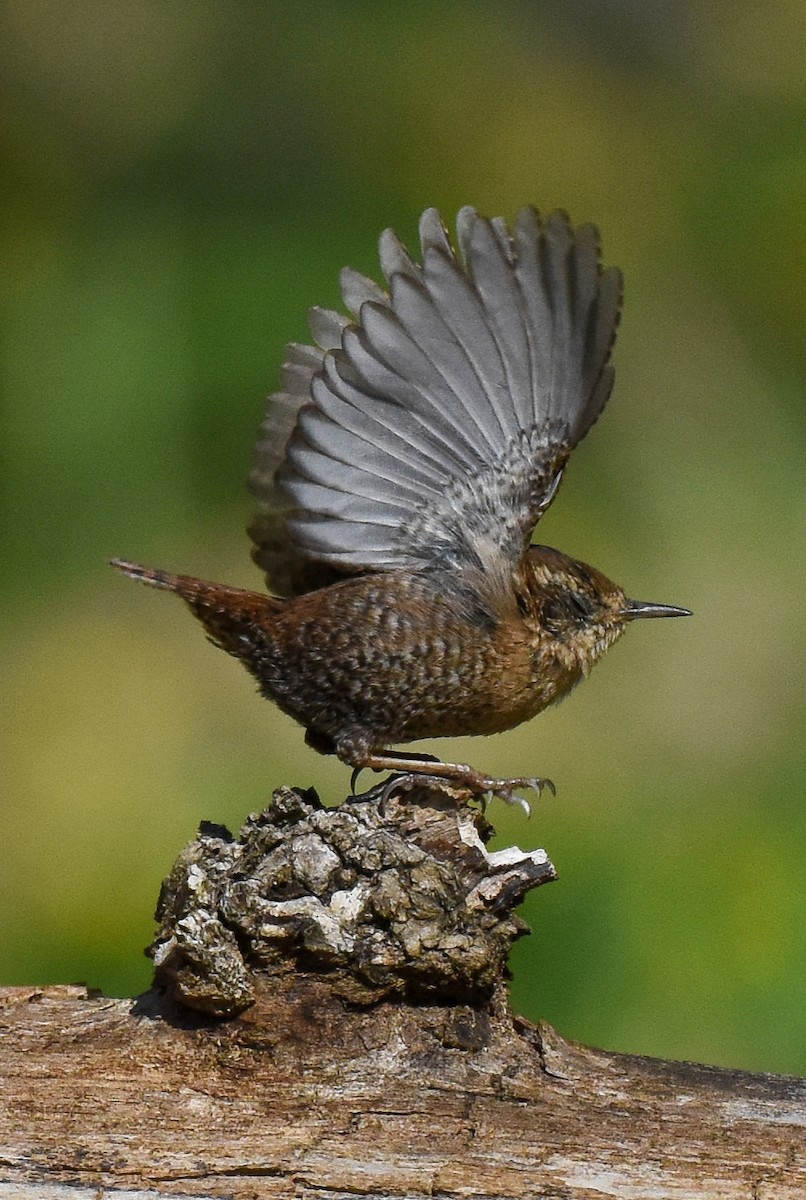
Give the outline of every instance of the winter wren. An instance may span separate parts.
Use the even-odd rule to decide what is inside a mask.
[[[609,361],[621,306],[622,274],[600,266],[598,233],[590,224],[573,229],[561,211],[543,221],[531,206],[520,212],[511,230],[502,218],[487,220],[469,206],[458,213],[456,249],[435,209],[427,209],[420,220],[421,264],[389,229],[379,239],[386,289],[348,268],[340,276],[347,316],[317,307],[309,314],[314,345],[289,344],[279,392],[270,396],[249,483],[261,509],[250,529],[254,559],[264,571],[272,596],[114,561],[127,575],[180,594],[216,645],[243,661],[265,695],[305,727],[307,744],[354,767],[446,778],[469,794],[515,799],[515,790],[549,782],[534,778],[496,779],[465,766],[387,749],[420,738],[494,733],[514,727],[567,694],[635,618],[690,615],[687,609],[634,601],[597,570],[548,547],[529,544],[533,529],[556,495],[567,458],[597,419],[610,395],[614,373]]]

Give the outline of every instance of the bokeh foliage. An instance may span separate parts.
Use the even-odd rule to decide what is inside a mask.
[[[293,3],[9,0],[1,17],[3,342],[0,478],[4,619],[0,628],[2,798],[0,979],[9,984],[83,979],[119,995],[147,987],[149,966],[141,956],[160,879],[202,816],[236,825],[282,781],[316,785],[331,799],[345,793],[348,772],[304,748],[300,731],[258,698],[237,664],[208,648],[177,603],[128,584],[104,565],[112,553],[255,587],[243,526],[249,511],[242,487],[264,394],[275,385],[285,340],[304,337],[307,305],[337,303],[337,270],[346,262],[373,274],[375,235],[388,223],[413,242],[418,211],[436,203],[449,218],[463,202],[510,216],[525,201],[601,225],[607,260],[625,267],[627,295],[612,406],[576,458],[539,538],[596,564],[641,598],[691,605],[695,620],[636,628],[569,703],[501,739],[438,747],[493,771],[546,772],[561,786],[527,824],[517,811],[492,810],[502,840],[547,847],[562,877],[525,906],[535,934],[516,947],[514,993],[522,1012],[551,1019],[564,1034],[609,1047],[772,1070],[806,1072],[806,808],[804,798],[803,399],[806,382],[806,174],[805,7],[791,0],[723,5],[705,0],[557,0],[435,4]]]

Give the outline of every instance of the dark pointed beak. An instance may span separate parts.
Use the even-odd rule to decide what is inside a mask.
[[[693,615],[692,611],[685,608],[634,600],[628,600],[625,606],[621,611],[621,615],[626,619],[671,617],[688,616]]]

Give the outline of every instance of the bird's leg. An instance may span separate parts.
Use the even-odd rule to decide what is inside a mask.
[[[361,756],[361,763],[355,763],[353,781],[358,777],[356,773],[365,768],[381,771],[389,770],[397,774],[390,780],[384,795],[384,800],[399,786],[413,786],[424,778],[443,779],[466,791],[473,797],[493,796],[512,804],[518,804],[529,814],[531,810],[527,801],[515,794],[519,789],[531,789],[539,793],[545,788],[556,795],[555,786],[550,779],[531,777],[520,777],[505,779],[485,775],[466,764],[446,763],[428,756],[413,756],[388,751],[381,754],[368,752]]]
[[[437,757],[426,753],[419,755],[409,755],[404,753],[387,750],[384,757],[390,759],[407,766],[413,761],[427,763],[439,763],[440,761]],[[351,776],[351,792],[355,793],[355,786],[358,778],[364,769],[372,769],[377,772],[396,769],[388,766],[378,767],[372,767],[367,763],[355,766]]]

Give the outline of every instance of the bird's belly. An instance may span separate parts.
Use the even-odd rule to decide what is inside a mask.
[[[456,689],[441,687],[438,680],[433,681],[430,704],[425,710],[414,714],[406,723],[404,740],[446,736],[487,735],[501,732],[514,728],[533,717],[558,698],[553,682],[547,679],[529,680],[517,679],[517,672],[495,672],[476,682],[475,686]]]
[[[509,729],[532,717],[556,698],[558,686],[569,687],[551,671],[535,671],[536,658],[523,630],[488,626],[457,617],[456,606],[417,580],[384,578],[358,581],[339,590],[339,613],[331,608],[327,622],[297,600],[293,617],[274,646],[272,672],[262,674],[263,691],[301,723],[337,743],[342,736],[356,737],[377,746],[437,737],[488,734]],[[393,597],[382,594],[394,585]]]

